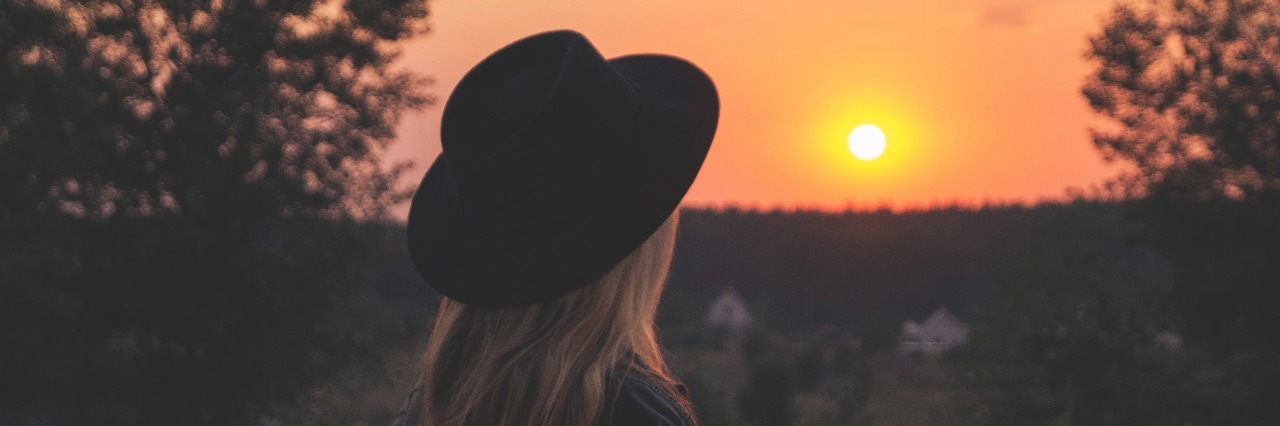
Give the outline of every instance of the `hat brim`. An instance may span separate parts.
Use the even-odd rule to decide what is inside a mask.
[[[556,222],[561,229],[532,229],[527,232],[492,232],[503,225],[481,223],[463,211],[453,174],[445,157],[440,155],[427,171],[411,202],[408,224],[408,243],[413,261],[423,279],[444,296],[471,305],[486,307],[516,307],[546,301],[596,281],[647,240],[677,208],[694,181],[708,153],[718,123],[719,101],[713,82],[701,69],[686,60],[668,55],[648,54],[618,57],[608,61],[635,89],[641,102],[631,136],[638,139],[625,166],[632,170],[632,179],[619,183],[616,191],[588,195],[594,199],[584,201],[588,208],[567,209],[563,214],[582,216]]]

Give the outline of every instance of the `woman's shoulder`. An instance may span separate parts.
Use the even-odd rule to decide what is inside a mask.
[[[420,379],[412,391],[403,403],[392,424],[394,426],[417,426],[421,425],[421,404],[423,396],[423,385]]]
[[[694,426],[695,423],[690,415],[678,401],[677,397],[664,390],[645,374],[638,372],[627,374],[619,390],[619,395],[608,417],[608,426]],[[677,385],[677,391],[684,393],[683,385]]]

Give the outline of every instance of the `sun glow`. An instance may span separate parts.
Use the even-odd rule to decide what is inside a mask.
[[[855,128],[850,134],[848,138],[848,143],[849,149],[855,157],[865,161],[873,160],[880,157],[884,152],[886,145],[886,138],[883,132],[877,126],[870,124],[864,124]]]

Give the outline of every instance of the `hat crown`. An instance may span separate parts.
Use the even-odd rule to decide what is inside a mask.
[[[468,216],[489,224],[502,224],[509,229],[527,229],[525,223],[540,221],[540,216],[558,212],[538,210],[537,206],[556,206],[556,199],[591,195],[602,180],[581,178],[605,173],[601,158],[625,152],[626,134],[632,124],[637,106],[635,90],[581,34],[571,31],[556,31],[525,39],[493,53],[465,75],[445,106],[441,130],[443,155],[456,174],[459,199]]]

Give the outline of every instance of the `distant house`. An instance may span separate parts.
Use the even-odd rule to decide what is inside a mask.
[[[900,339],[899,352],[904,353],[913,353],[918,352],[936,354],[967,342],[968,327],[944,307],[940,307],[920,324],[910,320],[904,322]]]
[[[1158,346],[1170,351],[1179,351],[1183,345],[1183,341],[1180,335],[1171,331],[1158,332],[1154,337],[1154,343]]]
[[[733,334],[741,334],[753,325],[753,318],[745,302],[735,289],[726,285],[721,293],[710,305],[707,311],[705,321],[709,327],[726,329]]]

